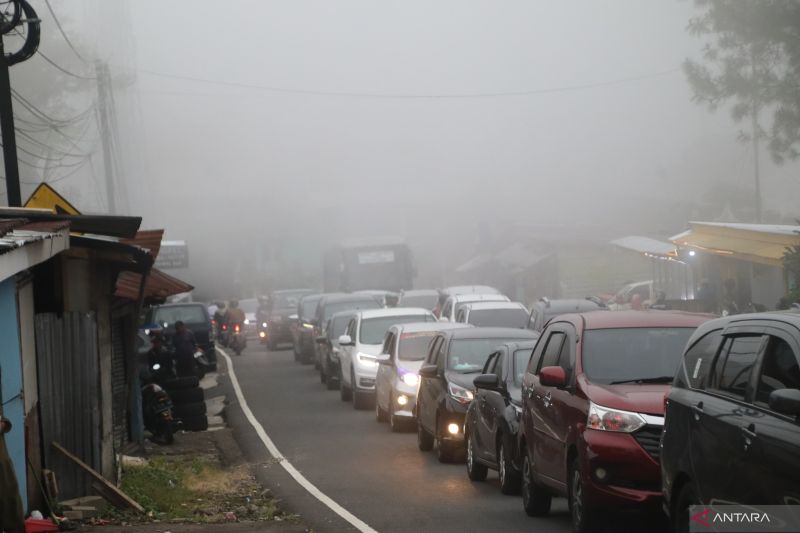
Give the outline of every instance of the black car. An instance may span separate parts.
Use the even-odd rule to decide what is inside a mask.
[[[597,300],[588,298],[584,299],[557,299],[551,300],[547,298],[542,298],[531,306],[530,315],[527,328],[535,331],[542,332],[547,323],[553,318],[562,314],[581,313],[600,310],[607,310],[606,306]]]
[[[355,310],[376,309],[384,307],[382,301],[370,294],[354,294],[335,293],[323,295],[317,307],[313,322],[314,330],[313,328],[314,339],[323,336],[330,318],[336,313],[343,311]],[[321,352],[317,345],[314,362],[317,369],[321,371]]]
[[[257,313],[257,329],[261,342],[265,342],[269,350],[275,350],[280,343],[294,342],[291,326],[292,322],[291,318],[296,312],[301,299],[315,292],[311,289],[288,289],[273,291],[260,307]]]
[[[299,301],[296,311],[297,318],[290,315],[290,329],[292,333],[294,357],[295,361],[305,363],[309,363],[313,361],[315,353],[313,327],[314,316],[322,294],[314,294],[304,297]]]
[[[664,506],[672,521],[675,531],[689,531],[689,506],[725,503],[748,505],[787,505],[800,503],[800,314],[787,312],[735,315],[710,321],[701,326],[690,339],[667,400],[665,424],[661,441],[661,465]]]
[[[470,481],[485,481],[489,469],[498,470],[502,493],[515,494],[519,491],[521,483],[521,466],[518,437],[522,407],[521,389],[523,377],[535,345],[534,341],[502,344],[489,358],[480,375],[474,379],[475,397],[468,408],[464,429],[467,453],[467,470]]]
[[[175,331],[175,323],[179,321],[184,322],[188,329],[192,331],[198,346],[204,351],[206,358],[211,365],[212,369],[216,369],[217,359],[214,341],[212,324],[206,306],[201,303],[181,303],[179,304],[165,304],[151,307],[146,312],[143,324],[158,324],[162,329],[166,343],[171,344],[171,338]]]
[[[528,330],[505,328],[466,328],[441,331],[431,341],[425,362],[420,369],[420,383],[415,414],[417,421],[418,445],[420,450],[429,451],[435,446],[439,462],[449,462],[465,454],[464,421],[468,406],[473,398],[473,380],[480,373],[489,357],[498,345],[514,341],[534,340],[538,337],[538,333]]]
[[[321,382],[327,385],[327,390],[335,390],[339,388],[340,384],[339,378],[340,374],[339,352],[340,348],[338,341],[339,337],[344,334],[349,323],[355,314],[355,311],[348,310],[335,313],[330,319],[325,330],[324,334],[316,339],[320,353],[321,363],[320,374]]]

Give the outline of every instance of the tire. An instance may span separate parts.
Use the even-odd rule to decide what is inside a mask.
[[[501,436],[497,454],[498,460],[498,467],[501,492],[506,495],[515,495],[519,493],[521,484],[521,478],[519,472],[514,468],[513,461],[508,452],[508,449]]]
[[[348,402],[352,400],[352,390],[346,386],[342,379],[341,372],[340,375],[340,399],[344,402]]]
[[[208,418],[204,415],[199,415],[201,416],[196,416],[181,418],[181,429],[188,431],[204,431],[208,429]]]
[[[523,507],[528,516],[536,517],[545,515],[549,513],[551,508],[552,496],[551,494],[536,484],[533,478],[533,466],[528,454],[525,450],[523,457],[523,467],[521,488]]]
[[[376,421],[380,423],[387,422],[389,418],[389,414],[384,410],[380,406],[377,396],[377,392],[376,391],[375,404],[375,413]],[[391,407],[391,402],[390,405]]]
[[[170,391],[189,389],[195,388],[199,386],[199,378],[196,376],[185,376],[183,377],[179,377],[166,381],[161,385],[165,390]]]
[[[324,368],[320,368],[319,373],[320,380],[321,384],[326,384],[327,380],[327,378]]]
[[[198,387],[190,389],[184,389],[171,391],[168,393],[174,405],[181,405],[204,402],[204,390]]]
[[[419,450],[424,451],[428,451],[432,450],[434,444],[434,440],[432,435],[428,431],[424,429],[420,421],[418,419],[417,424],[417,441]]]
[[[293,343],[293,349],[294,361],[296,362],[300,362],[300,353],[298,350],[297,343]]]
[[[366,392],[362,392],[354,389],[353,394],[353,408],[356,410],[366,410],[372,408],[373,394]]]
[[[568,500],[573,529],[574,533],[590,533],[598,530],[600,525],[603,521],[599,511],[593,508],[586,502],[585,495],[585,491],[581,474],[579,461],[577,457],[572,460],[569,472]]]
[[[176,418],[180,418],[196,416],[205,415],[207,411],[207,407],[205,402],[198,402],[194,403],[190,403],[177,405],[173,405],[173,413]]]
[[[695,488],[691,481],[687,481],[681,488],[675,501],[674,507],[671,514],[671,519],[670,530],[676,533],[688,533],[690,530],[690,507],[701,503],[697,495]]]
[[[436,425],[437,429],[435,437],[435,447],[437,458],[440,463],[450,463],[455,461],[455,454],[452,445],[447,444],[442,437],[442,433],[438,420]]]
[[[394,414],[394,400],[390,395],[390,404],[388,416],[389,423],[390,429],[393,433],[398,433],[402,432],[406,425],[406,421],[401,417]]]
[[[485,465],[478,463],[475,456],[474,440],[469,432],[466,436],[467,444],[467,453],[466,466],[469,479],[474,482],[481,482],[486,480],[488,473],[488,469]]]

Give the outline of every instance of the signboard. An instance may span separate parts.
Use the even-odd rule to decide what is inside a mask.
[[[358,263],[363,265],[368,264],[378,264],[393,263],[395,260],[395,255],[393,250],[383,250],[381,251],[367,251],[358,253]]]
[[[185,241],[162,241],[160,249],[154,265],[157,268],[163,270],[167,269],[188,268],[189,264],[188,259],[188,248]]]
[[[80,212],[66,200],[66,199],[53,189],[53,187],[46,183],[41,183],[33,192],[23,206],[27,208],[33,208],[48,209],[57,214],[80,215]]]

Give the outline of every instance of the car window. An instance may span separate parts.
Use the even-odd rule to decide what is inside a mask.
[[[174,306],[158,308],[154,314],[154,322],[166,327],[174,326],[175,322],[182,321],[187,324],[201,324],[208,321],[202,306],[194,305],[186,306]]]
[[[359,341],[363,344],[380,344],[389,328],[394,325],[415,322],[431,322],[436,320],[431,314],[416,314],[414,315],[408,315],[392,316],[368,318],[362,319],[359,333],[360,337]]]
[[[563,342],[566,335],[562,332],[556,331],[551,333],[547,341],[547,344],[539,368],[557,365]]]
[[[451,311],[452,307],[452,301],[448,300],[446,303],[444,308],[441,314],[441,316],[448,318],[450,318]]]
[[[405,332],[400,335],[398,346],[398,359],[408,361],[420,361],[424,359],[428,353],[431,341],[434,339],[435,332]]]
[[[726,341],[725,347],[715,363],[712,388],[730,395],[743,399],[746,395],[747,388],[763,337],[760,335],[744,336],[729,337]]]
[[[574,364],[574,353],[572,349],[574,343],[569,335],[565,335],[558,358],[558,366],[564,369],[566,375],[569,381],[570,380],[573,372]]]
[[[426,360],[427,364],[436,364],[437,357],[439,352],[439,348],[442,342],[442,336],[437,336],[429,346],[429,352]]]
[[[768,406],[769,395],[772,391],[780,389],[800,389],[800,366],[798,362],[798,356],[786,341],[777,337],[770,337],[768,345],[764,355],[755,398],[755,403]]]
[[[526,310],[520,308],[516,309],[496,309],[474,310],[470,313],[468,322],[473,325],[480,327],[501,327],[524,328],[528,318],[528,314]]]
[[[493,373],[500,377],[501,379],[505,377],[506,355],[502,352],[498,352],[498,357],[496,358],[496,362],[492,373]]]
[[[392,332],[387,332],[385,336],[384,341],[382,347],[381,353],[392,354],[392,347],[394,339],[394,336]]]
[[[357,320],[358,319],[352,318],[348,324],[346,331],[346,335],[350,336],[351,339],[355,339],[355,332],[357,321]]]
[[[482,373],[486,374],[490,374],[495,373],[495,366],[499,358],[499,352],[494,352],[496,353],[491,354],[484,367]]]
[[[681,371],[678,375],[677,379],[677,383],[693,388],[701,388],[705,386],[710,369],[722,341],[722,329],[709,332],[692,345],[686,353],[683,360]]]
[[[536,368],[536,362],[533,361],[532,353],[532,349],[528,348],[522,348],[524,349],[519,349],[514,352],[513,361],[513,382],[516,387],[521,387],[524,377],[526,367],[531,368]]]

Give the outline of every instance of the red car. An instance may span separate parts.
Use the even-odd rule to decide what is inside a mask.
[[[669,389],[686,343],[696,328],[711,316],[669,311],[620,311],[563,315],[553,319],[539,338],[524,376],[522,394],[523,403],[521,440],[523,504],[527,513],[534,516],[548,513],[553,495],[568,497],[574,530],[579,533],[591,531],[602,525],[605,512],[632,506],[649,506],[658,510],[661,502],[659,443],[664,420],[664,398]]]

